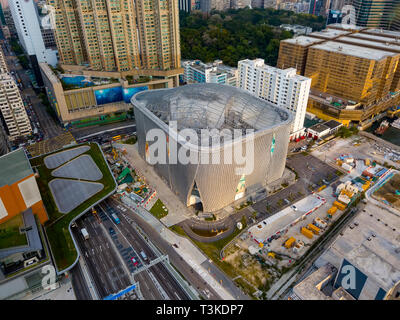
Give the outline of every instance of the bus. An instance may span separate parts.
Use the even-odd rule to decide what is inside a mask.
[[[114,212],[111,216],[116,224],[119,224],[120,222],[120,220]]]

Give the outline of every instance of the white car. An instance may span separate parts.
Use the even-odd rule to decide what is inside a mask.
[[[298,210],[296,206],[295,205],[291,205],[293,206],[289,207],[295,211],[297,211]]]

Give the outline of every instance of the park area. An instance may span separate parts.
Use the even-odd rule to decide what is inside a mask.
[[[160,199],[158,199],[150,210],[150,214],[151,213],[158,219],[160,219],[168,215],[168,210]]]
[[[400,210],[400,174],[395,174],[383,184],[373,193],[373,197],[378,200],[382,202],[399,210]]]
[[[116,184],[100,148],[97,143],[89,143],[72,147],[46,155],[30,159],[32,167],[36,168],[39,174],[39,178],[37,180],[42,198],[49,216],[49,221],[46,222],[45,228],[57,269],[59,272],[71,266],[77,258],[78,254],[69,231],[69,226],[72,221],[82,214],[90,209],[93,205],[111,195],[116,190]],[[79,201],[69,201],[65,202],[62,198],[71,199],[67,195],[57,192],[60,181],[64,184],[69,183],[73,190],[77,184],[81,184],[90,185],[95,183],[91,181],[85,181],[86,179],[91,180],[96,180],[95,184],[102,186],[94,191],[90,189],[83,193],[84,196],[78,199]],[[88,171],[84,171],[86,162],[92,164]],[[70,165],[75,163],[77,166],[77,170],[73,170]],[[82,177],[75,175],[82,172]],[[66,179],[61,179],[60,175],[64,177]],[[71,178],[77,179],[79,180],[71,180]],[[86,188],[80,188],[81,191]]]

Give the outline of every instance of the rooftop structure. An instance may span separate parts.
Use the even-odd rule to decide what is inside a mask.
[[[138,148],[140,156],[154,166],[154,170],[162,177],[186,206],[197,205],[205,212],[215,212],[237,201],[244,201],[265,187],[269,183],[280,178],[284,171],[292,117],[290,113],[248,93],[244,90],[229,86],[209,83],[187,85],[176,88],[137,93],[132,99],[137,126]],[[254,143],[254,153],[245,155],[250,167],[253,162],[257,164],[246,173],[239,174],[236,160],[225,163],[224,159],[232,149],[240,145],[247,149],[248,143]],[[166,160],[151,153],[154,141],[146,141],[147,132],[152,128],[161,129],[166,134],[168,153]],[[170,156],[171,152],[190,154],[191,161],[186,164],[174,161],[175,157]],[[234,129],[239,129],[243,134],[230,140],[225,139],[227,132],[232,134]],[[194,129],[198,136],[188,139],[181,129]],[[173,121],[177,121],[177,128],[172,127],[170,133],[168,125]],[[203,135],[201,129],[216,129],[217,132],[207,131],[208,135]],[[248,133],[245,129],[254,129],[254,136]],[[211,157],[219,157],[220,161],[209,161]],[[172,142],[176,142],[177,147],[169,149]]]
[[[41,196],[35,179],[34,174],[28,159],[23,149],[18,149],[0,157],[0,224],[7,221],[30,208],[32,208],[34,214],[37,214],[42,224],[49,219],[44,208]]]
[[[377,49],[381,49],[385,51],[394,52],[400,52],[400,39],[398,42],[394,41],[390,42],[380,42],[376,41],[372,38],[355,37],[343,36],[345,37],[340,37],[334,40],[338,42],[343,42],[351,44],[355,44],[360,46],[363,47],[369,47]]]
[[[358,25],[346,24],[338,23],[328,24],[327,27],[329,29],[335,29],[354,32],[359,32],[366,29],[365,27],[357,26]]]
[[[161,127],[166,128],[171,121],[177,121],[177,129],[191,128],[197,130],[200,134],[200,129],[253,129],[261,131],[271,129],[284,123],[289,123],[292,119],[288,112],[267,103],[243,90],[233,88],[229,86],[219,86],[215,84],[193,84],[180,87],[174,90],[155,90],[151,92],[144,92],[133,97],[133,102],[135,106],[146,107],[152,114],[152,118],[156,118],[163,122]]]
[[[315,38],[309,35],[307,36],[300,36],[288,39],[287,39],[280,41],[286,43],[291,44],[296,44],[302,46],[308,46],[319,43],[323,41],[323,39]]]
[[[348,36],[354,38],[358,38],[368,40],[380,42],[385,43],[396,43],[400,44],[400,39],[394,38],[384,37],[380,35],[382,34],[369,34],[361,32],[359,33],[354,33],[346,36]]]
[[[327,261],[339,269],[345,265],[352,265],[356,268],[357,276],[357,290],[353,291],[346,290],[356,299],[363,300],[383,299],[385,295],[400,279],[400,247],[399,243],[400,239],[400,218],[394,214],[370,203],[364,210],[359,212],[353,223],[341,233],[317,261],[316,265],[323,265]],[[336,286],[340,285],[340,279],[336,279]]]
[[[71,225],[75,220],[95,205],[116,191],[116,183],[100,148],[95,142],[66,148],[34,158],[29,160],[39,171],[38,183],[42,192],[47,195],[45,199],[46,207],[51,208],[50,220],[46,227],[46,232],[54,260],[57,272],[61,273],[73,267],[78,260],[79,256],[72,238]]]
[[[327,51],[353,56],[360,58],[374,60],[379,60],[383,59],[387,57],[391,57],[396,56],[396,53],[386,51],[377,49],[375,49],[348,44],[341,43],[334,41],[329,41],[323,43],[314,45],[312,48]]]
[[[330,264],[327,264],[312,273],[306,278],[298,284],[294,286],[293,291],[296,296],[301,300],[332,300],[332,298],[328,295],[322,291],[325,287],[332,283],[335,277],[337,272],[337,268]]]
[[[400,39],[400,31],[394,31],[382,29],[368,29],[363,32],[364,33],[371,34],[380,36],[385,37],[396,39]]]
[[[49,101],[60,121],[65,125],[80,126],[85,119],[85,126],[91,122],[99,124],[102,118],[118,114],[126,114],[130,108],[130,99],[132,95],[142,90],[149,90],[175,86],[172,78],[166,76],[154,77],[144,77],[137,75],[124,74],[117,72],[104,72],[76,70],[70,73],[66,71],[62,73],[55,69],[51,69],[50,66],[44,63],[39,64]]]
[[[182,66],[184,69],[183,80],[187,83],[213,83],[226,84],[234,86],[238,85],[237,84],[237,68],[230,67],[222,64],[222,60],[217,60],[212,63],[204,63],[199,60],[187,60],[182,62]]]
[[[32,169],[28,159],[23,149],[21,148],[0,157],[0,188],[6,185],[11,185],[18,181],[22,180],[26,177],[31,175],[34,173]]]
[[[350,33],[349,31],[332,29],[324,29],[321,31],[317,32],[313,32],[308,35],[310,37],[314,37],[323,39],[327,39],[332,40],[338,37],[346,35]]]

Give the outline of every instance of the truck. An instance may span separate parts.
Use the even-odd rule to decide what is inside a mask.
[[[83,228],[82,227],[81,232],[85,240],[89,239],[89,235],[86,229],[87,228]]]

